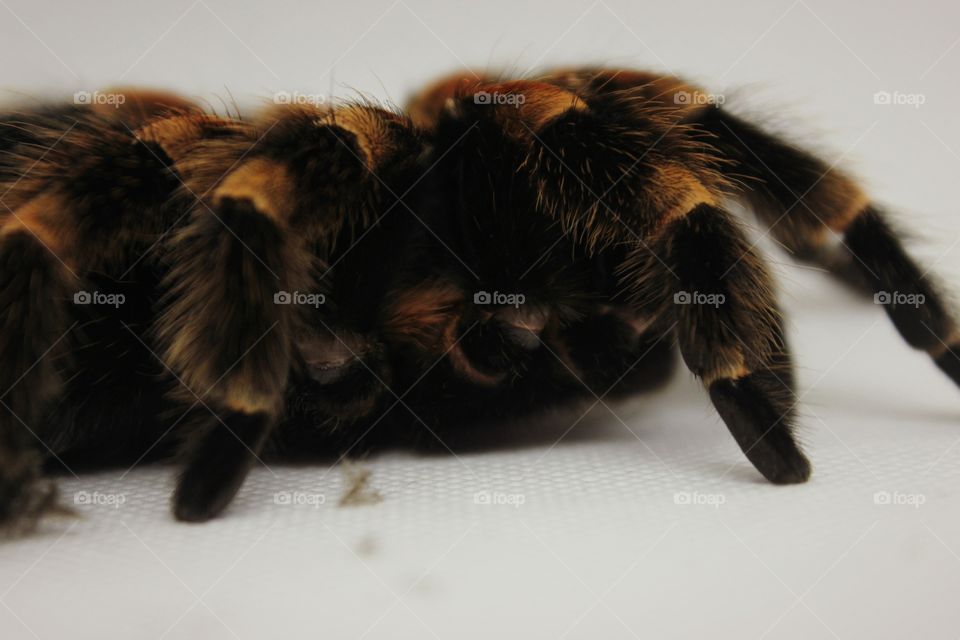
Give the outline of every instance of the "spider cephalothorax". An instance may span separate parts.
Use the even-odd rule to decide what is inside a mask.
[[[674,344],[751,462],[772,483],[804,482],[811,467],[794,440],[793,367],[773,286],[763,260],[725,205],[739,199],[798,259],[814,261],[870,292],[920,301],[885,306],[902,336],[960,382],[960,333],[930,278],[907,256],[886,218],[849,177],[810,154],[738,118],[677,78],[632,71],[572,68],[521,81],[465,75],[447,78],[415,96],[406,115],[365,102],[332,106],[280,105],[250,120],[209,114],[177,97],[132,92],[123,109],[55,107],[3,115],[0,166],[0,359],[4,392],[0,416],[0,523],[27,526],[55,506],[55,491],[41,476],[46,454],[63,461],[146,457],[177,449],[185,465],[174,499],[175,515],[184,520],[207,520],[226,508],[260,452],[299,453],[371,442],[437,437],[449,427],[520,415],[578,398],[632,393],[664,382],[675,364]]]

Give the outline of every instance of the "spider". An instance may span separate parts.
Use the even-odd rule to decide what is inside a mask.
[[[773,484],[804,483],[812,468],[793,435],[796,418],[792,362],[771,276],[728,204],[744,204],[797,259],[814,263],[881,301],[902,336],[960,384],[960,334],[932,278],[907,255],[887,217],[844,172],[717,105],[702,90],[674,77],[640,71],[575,67],[518,80],[465,74],[445,78],[413,97],[405,113],[364,100],[328,105],[280,104],[248,119],[212,113],[174,95],[127,91],[122,105],[53,105],[0,117],[0,363],[0,521],[10,530],[28,530],[59,505],[48,467],[174,456],[183,464],[172,502],[176,519],[203,522],[223,512],[260,456],[352,449],[368,443],[431,440],[451,428],[524,415],[578,399],[635,393],[662,385],[675,368],[677,350],[752,465]]]

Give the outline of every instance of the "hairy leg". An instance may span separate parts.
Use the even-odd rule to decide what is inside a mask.
[[[825,266],[835,275],[864,289],[884,308],[905,341],[918,350],[925,351],[954,382],[960,384],[960,329],[936,278],[908,254],[889,215],[873,203],[853,179],[818,157],[736,116],[716,107],[701,113],[698,122],[711,136],[711,142],[731,160],[728,170],[742,176],[745,182],[744,196],[758,216],[769,228],[771,234],[800,259]]]

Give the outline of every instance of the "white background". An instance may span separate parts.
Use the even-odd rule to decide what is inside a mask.
[[[61,484],[69,501],[77,490],[123,496],[122,506],[83,506],[84,519],[48,529],[38,537],[0,547],[0,638],[490,638],[681,638],[702,636],[748,638],[957,638],[960,619],[960,394],[923,356],[909,351],[875,305],[858,303],[817,273],[796,268],[773,250],[800,368],[804,442],[815,465],[814,479],[805,487],[773,487],[760,481],[686,371],[663,393],[619,405],[606,403],[491,432],[491,450],[453,456],[384,455],[364,462],[383,501],[373,506],[338,508],[343,470],[326,467],[256,469],[225,519],[201,527],[173,524],[167,513],[172,470],[158,467],[69,478]],[[0,99],[18,103],[121,84],[167,87],[216,103],[225,98],[252,106],[281,90],[349,96],[360,92],[397,103],[434,76],[464,67],[518,70],[573,63],[648,67],[687,75],[744,112],[759,113],[862,177],[877,199],[895,209],[918,237],[914,253],[960,288],[956,186],[960,168],[960,91],[960,6],[947,0],[863,2],[821,0],[722,2],[440,2],[408,0],[368,2],[48,2],[0,0]],[[320,507],[276,505],[274,493],[297,491],[325,497]],[[875,105],[877,90],[923,95],[923,106]],[[474,504],[481,490],[512,495],[520,506]],[[878,491],[922,505],[875,504]],[[718,504],[676,504],[693,494]]]

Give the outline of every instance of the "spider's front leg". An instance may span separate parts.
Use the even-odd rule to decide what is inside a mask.
[[[602,252],[613,246],[628,247],[629,255],[618,270],[623,284],[631,291],[637,312],[654,309],[677,323],[675,328],[684,362],[709,390],[711,400],[748,458],[766,478],[775,483],[804,482],[810,475],[810,465],[794,439],[793,382],[790,358],[770,278],[733,217],[719,206],[728,186],[717,169],[720,162],[692,139],[691,131],[673,111],[656,108],[641,96],[625,92],[594,96],[557,96],[555,88],[542,92],[537,84],[517,84],[489,90],[521,90],[555,97],[547,105],[528,96],[526,104],[541,106],[524,117],[523,110],[502,115],[521,136],[527,136],[530,151],[525,163],[538,187],[540,206],[591,251]]]
[[[712,203],[699,203],[657,231],[648,246],[637,250],[631,264],[643,280],[642,295],[669,303],[683,360],[709,391],[712,402],[749,460],[769,481],[780,484],[807,481],[811,467],[793,437],[795,397],[791,357],[784,336],[782,320],[769,275],[760,257],[754,252],[733,216]]]
[[[395,115],[358,104],[333,110],[294,107],[279,109],[262,117],[244,140],[214,140],[193,149],[178,166],[192,191],[203,196],[194,209],[192,220],[172,241],[169,304],[159,323],[167,363],[183,382],[185,405],[200,405],[186,438],[186,465],[174,495],[174,513],[180,520],[201,521],[217,516],[232,500],[283,413],[292,372],[305,368],[305,376],[315,375],[323,383],[336,383],[330,369],[347,358],[350,341],[327,335],[332,322],[313,324],[311,301],[323,301],[329,287],[320,282],[318,264],[330,260],[332,248],[342,237],[358,237],[372,220],[381,189],[373,174],[397,156],[410,156],[395,139],[407,130]]]

